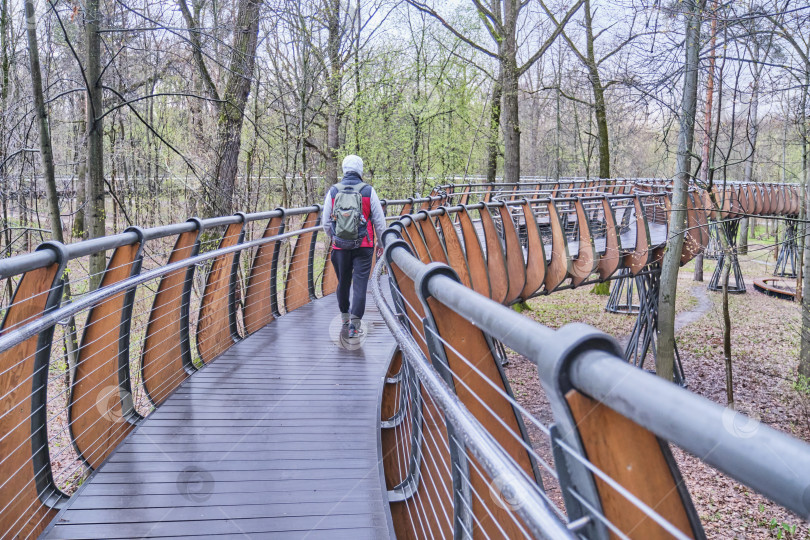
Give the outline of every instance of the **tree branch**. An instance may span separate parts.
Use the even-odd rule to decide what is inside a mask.
[[[548,9],[543,0],[539,0],[541,5],[556,26],[555,30],[537,51],[529,59],[524,65],[518,68],[518,74],[519,76],[526,72],[546,51],[552,45],[556,39],[563,31],[564,27],[583,4],[585,0],[578,0],[558,24],[552,12]]]

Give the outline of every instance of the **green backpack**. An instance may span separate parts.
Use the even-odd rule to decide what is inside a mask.
[[[361,189],[367,184],[361,182],[353,185],[336,184],[337,192],[334,199],[331,220],[333,244],[340,249],[355,249],[360,247],[367,234],[367,220],[363,217]]]

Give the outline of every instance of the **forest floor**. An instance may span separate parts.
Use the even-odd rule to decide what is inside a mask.
[[[747,287],[747,294],[729,295],[732,326],[733,384],[736,410],[805,441],[810,441],[810,387],[795,383],[799,343],[800,312],[794,303],[764,295],[753,288],[753,278],[769,276],[773,271],[773,256],[765,247],[753,245],[750,255],[741,257],[741,265]],[[810,524],[680,449],[672,448],[708,537],[712,539],[758,539],[781,538],[810,540]],[[706,288],[717,261],[706,259],[704,269],[705,282],[693,282],[694,262],[681,269],[678,282],[676,336],[689,390],[723,406],[727,405],[723,351],[722,295]],[[532,309],[523,313],[549,327],[558,328],[570,322],[585,322],[625,342],[635,322],[635,316],[607,313],[604,308],[608,297],[590,293],[590,286],[533,299],[528,303]],[[542,423],[548,425],[552,420],[548,403],[537,377],[536,367],[528,360],[516,354],[509,354],[510,360],[506,372],[518,401]],[[527,421],[527,430],[540,456],[552,464],[547,434]],[[562,504],[558,486],[550,475],[544,474],[544,484],[550,496],[558,505]],[[645,368],[654,369],[654,361],[650,358]]]

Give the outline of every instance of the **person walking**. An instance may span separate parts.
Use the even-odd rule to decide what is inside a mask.
[[[338,281],[336,294],[342,320],[342,328],[347,330],[349,339],[361,337],[366,333],[361,322],[365,309],[367,286],[370,275],[375,243],[375,232],[378,238],[385,228],[385,215],[379,198],[373,187],[363,182],[363,160],[357,155],[347,155],[342,162],[343,179],[328,190],[323,204],[322,225],[332,244],[331,259]],[[382,253],[382,245],[377,246],[378,258]]]

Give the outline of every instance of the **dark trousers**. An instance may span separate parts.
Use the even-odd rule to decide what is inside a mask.
[[[369,247],[356,248],[358,249],[344,250],[333,249],[331,253],[331,260],[337,276],[338,284],[336,293],[339,307],[341,313],[350,313],[353,317],[362,318],[365,310],[367,286],[370,276],[373,253],[373,248]],[[350,306],[350,288],[353,292]]]

